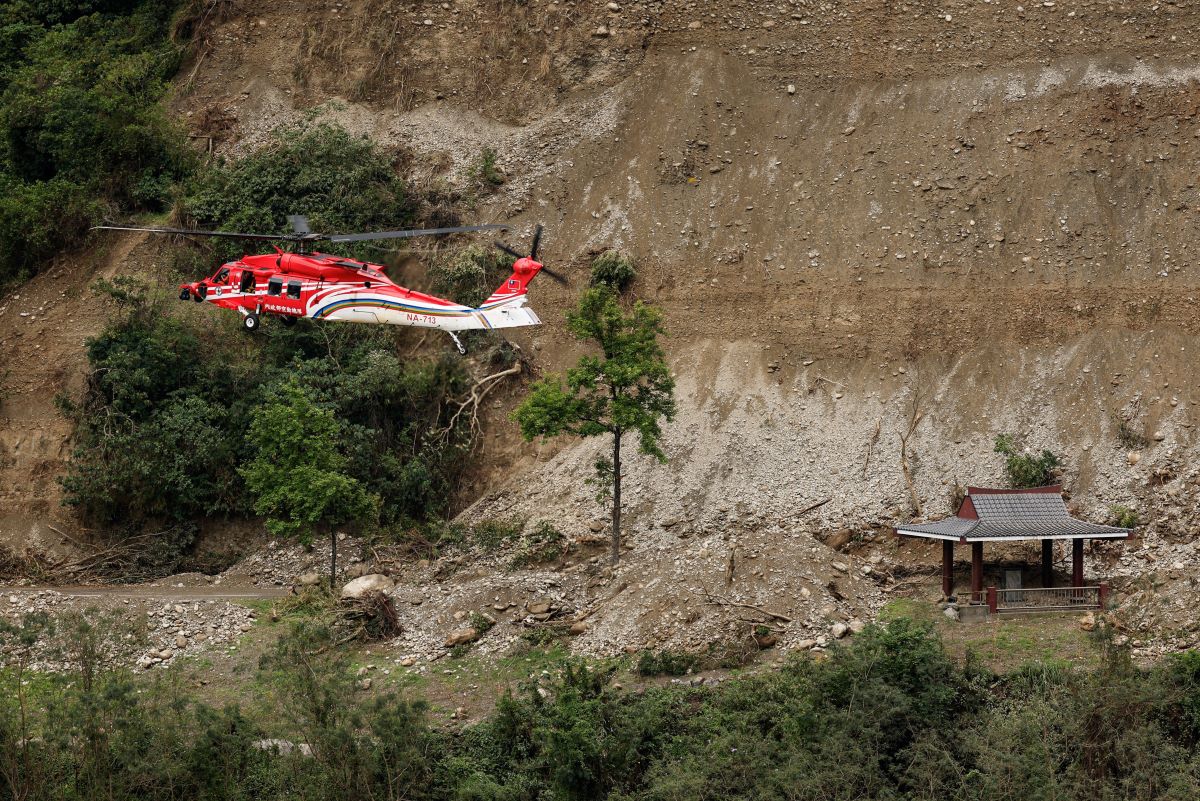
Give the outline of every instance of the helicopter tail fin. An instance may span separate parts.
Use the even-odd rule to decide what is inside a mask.
[[[524,303],[525,297],[529,284],[542,268],[541,264],[528,257],[521,257],[514,262],[512,274],[484,302],[480,308],[485,309],[511,304],[520,305]]]

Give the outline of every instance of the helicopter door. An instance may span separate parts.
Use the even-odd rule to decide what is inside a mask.
[[[256,287],[255,274],[250,270],[243,270],[241,277],[239,290],[243,293],[250,293],[255,291]]]

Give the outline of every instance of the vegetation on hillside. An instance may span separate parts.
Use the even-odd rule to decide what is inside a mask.
[[[1041,487],[1054,483],[1058,476],[1058,471],[1062,463],[1057,455],[1045,449],[1036,455],[1027,448],[1020,447],[1011,434],[1001,434],[996,437],[993,450],[1005,457],[1004,471],[1010,487],[1021,489]]]
[[[795,656],[778,669],[727,680],[718,688],[668,684],[630,693],[613,686],[614,667],[573,660],[502,698],[491,717],[458,731],[437,725],[425,702],[385,689],[371,696],[361,694],[346,650],[329,647],[331,632],[319,624],[300,623],[263,656],[257,687],[268,696],[248,707],[210,708],[168,674],[159,679],[133,676],[101,665],[97,649],[73,649],[74,673],[58,678],[29,673],[27,655],[49,624],[37,617],[0,629],[12,658],[0,681],[0,796],[7,798],[208,799],[569,799],[579,801],[728,801],[770,799],[917,801],[957,798],[985,801],[1196,798],[1200,783],[1200,654],[1186,653],[1147,670],[1133,665],[1125,652],[1101,640],[1103,666],[1091,673],[1056,664],[1035,664],[1002,676],[950,660],[931,631],[901,618],[834,647],[825,661]]]
[[[270,142],[241,160],[200,170],[189,183],[181,205],[186,216],[199,228],[260,233],[291,233],[286,216],[298,214],[306,215],[314,232],[351,232],[402,229],[414,225],[421,202],[412,196],[389,157],[370,140],[331,124],[289,126],[275,132]],[[350,246],[322,245],[323,250],[379,261],[379,254],[389,249],[378,244],[362,243]],[[229,261],[242,255],[245,243],[234,240],[218,240],[213,243],[212,261]]]
[[[0,4],[0,283],[34,274],[61,249],[80,243],[88,227],[110,209],[128,211],[162,211],[170,205],[173,186],[190,171],[192,160],[183,137],[159,102],[178,66],[182,50],[169,38],[177,0],[64,0],[60,2],[17,1]]]
[[[76,422],[76,450],[63,484],[68,498],[92,524],[129,530],[212,515],[264,513],[281,532],[285,527],[307,535],[321,525],[422,523],[447,513],[469,442],[468,416],[453,417],[450,404],[467,390],[468,375],[460,359],[417,358],[401,350],[403,331],[389,327],[318,325],[302,320],[292,327],[268,325],[257,337],[245,338],[225,315],[194,314],[160,292],[128,281],[100,286],[114,299],[116,311],[105,330],[87,342],[89,380],[81,403],[63,405]],[[182,186],[181,207],[197,224],[220,229],[285,230],[286,213],[306,213],[314,227],[341,230],[399,228],[415,224],[426,198],[409,189],[377,146],[335,127],[320,125],[283,130],[267,145],[236,164],[207,167]],[[291,481],[282,476],[280,455],[270,449],[287,435],[281,411],[302,402],[319,411],[325,462],[311,466],[346,490],[329,496],[326,509],[299,508],[295,501],[307,499],[301,469]],[[236,243],[219,243],[217,254],[179,245],[178,260],[193,270],[238,253]],[[308,412],[290,415],[294,426],[313,422]],[[479,255],[474,249],[458,260],[474,263]],[[350,497],[355,514],[342,514]]]
[[[278,462],[277,455],[263,450],[288,435],[283,429],[274,440],[262,431],[278,399],[296,391],[322,412],[332,463],[369,496],[378,496],[381,523],[426,519],[446,512],[467,442],[458,425],[450,428],[447,404],[465,388],[466,376],[459,360],[405,359],[400,354],[394,330],[378,327],[318,326],[302,321],[293,327],[271,326],[251,340],[236,330],[231,319],[208,315],[177,317],[165,312],[164,300],[133,283],[109,287],[120,309],[103,332],[88,342],[89,379],[82,404],[63,403],[76,422],[76,449],[68,472],[62,479],[69,502],[79,507],[89,521],[112,527],[130,527],[215,514],[246,514],[258,503],[262,512],[293,521],[292,512],[273,502],[276,482],[257,484],[263,457]]]

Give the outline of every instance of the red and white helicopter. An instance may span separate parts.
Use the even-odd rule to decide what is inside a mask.
[[[347,243],[507,228],[501,224],[349,234],[326,234],[311,232],[306,216],[288,216],[293,234],[253,234],[173,228],[102,225],[96,229],[231,238],[253,241],[292,242],[297,252],[286,252],[276,245],[274,253],[245,256],[221,266],[211,277],[180,286],[179,297],[239,311],[245,331],[258,330],[263,313],[279,316],[286,326],[305,316],[313,320],[392,324],[447,330],[461,353],[465,351],[455,332],[476,329],[487,330],[540,324],[538,316],[525,305],[528,285],[540,271],[565,284],[566,280],[536,260],[543,226],[536,227],[528,256],[498,241],[495,245],[514,258],[512,274],[477,308],[401,287],[385,275],[385,266],[313,251],[314,242]]]

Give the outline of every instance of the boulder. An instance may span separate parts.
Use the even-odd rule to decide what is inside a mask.
[[[854,533],[850,528],[842,528],[837,531],[826,540],[825,544],[832,549],[836,550],[840,550],[850,543]]]
[[[850,632],[850,627],[843,623],[839,622],[833,625],[830,630],[831,635],[836,639],[840,639],[844,637]]]
[[[573,636],[581,635],[587,632],[588,628],[587,623],[580,621],[572,624],[569,630],[569,634]]]
[[[394,582],[387,576],[380,574],[369,574],[354,579],[342,587],[341,599],[358,599],[370,592],[387,592],[394,588]]]
[[[948,605],[943,611],[943,615],[953,621],[958,621],[960,618],[960,614],[957,607],[953,605]]]
[[[479,636],[479,632],[472,626],[467,628],[459,629],[451,632],[445,641],[444,647],[449,648],[474,642]]]
[[[526,604],[526,608],[529,613],[535,615],[545,614],[550,612],[551,604],[547,602],[531,602]]]
[[[296,580],[296,584],[301,587],[306,587],[315,586],[320,583],[321,577],[319,573],[315,571],[309,571],[299,575]]]

